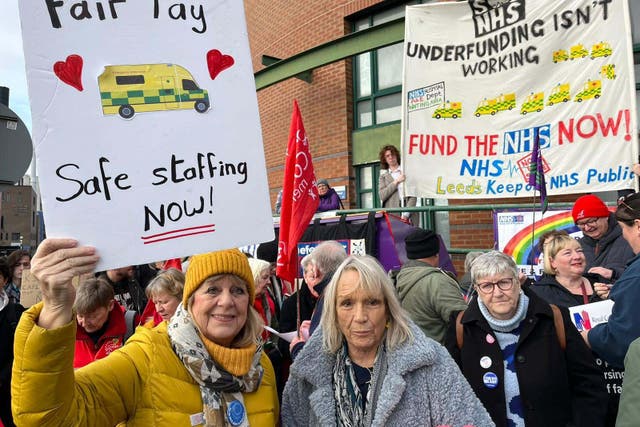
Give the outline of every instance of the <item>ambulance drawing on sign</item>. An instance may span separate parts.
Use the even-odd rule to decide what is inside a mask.
[[[562,49],[556,51],[554,51],[552,57],[552,59],[554,63],[563,62],[569,59],[569,55],[566,50]]]
[[[607,42],[599,42],[601,43],[594,44],[592,47],[591,55],[591,59],[594,59],[598,57],[607,57],[611,55],[612,54],[612,50],[611,45]]]
[[[589,52],[582,44],[578,44],[570,47],[570,60],[582,58],[589,56]]]
[[[455,119],[462,116],[462,102],[447,102],[440,105],[433,113],[432,117],[436,119],[445,118],[451,118]]]
[[[516,107],[516,96],[514,92],[509,94],[504,94],[492,99],[485,99],[480,101],[477,108],[475,112],[475,117],[479,117],[482,115],[494,115],[498,112],[502,111],[511,110]]]
[[[549,95],[547,105],[552,106],[561,102],[567,102],[571,99],[570,90],[570,83],[565,83],[563,84],[559,84],[552,89]]]
[[[105,115],[118,114],[123,118],[130,119],[138,112],[144,112],[186,109],[194,109],[199,113],[205,113],[210,107],[208,92],[198,86],[190,72],[181,66],[175,64],[164,63],[160,64],[118,65],[105,66],[105,70],[98,78],[102,109]]]
[[[598,99],[601,95],[601,80],[590,80],[585,83],[580,91],[575,95],[574,100],[576,102],[581,102],[584,100],[594,99]]]
[[[538,93],[532,93],[526,97],[521,107],[521,114],[524,115],[531,112],[540,112],[544,107],[544,95],[543,91]]]
[[[602,77],[607,79],[612,80],[616,78],[615,65],[616,64],[608,64],[601,67],[601,75]]]

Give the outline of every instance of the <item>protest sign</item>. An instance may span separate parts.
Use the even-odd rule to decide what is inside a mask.
[[[42,293],[40,288],[40,284],[36,278],[31,272],[30,270],[24,269],[22,275],[21,288],[20,304],[27,308],[41,301],[42,301]],[[73,277],[71,283],[76,289],[81,281],[94,277],[92,273]]]
[[[96,247],[101,257],[100,270],[271,240],[273,231],[256,94],[242,2],[226,0],[176,2],[119,0],[74,2],[22,0],[20,8],[37,162],[47,233],[50,237],[69,236]]]
[[[571,319],[578,331],[589,330],[599,324],[607,322],[609,317],[611,314],[614,302],[608,299],[603,301],[575,306],[569,308]]]
[[[543,271],[543,257],[538,248],[540,237],[547,232],[553,230],[562,230],[576,238],[582,237],[582,232],[574,223],[570,210],[551,210],[542,218],[534,212],[525,210],[494,211],[494,230],[497,249],[512,257],[516,263],[520,272],[528,275],[541,276]]]
[[[542,169],[545,175],[548,195],[615,190],[637,186],[631,167],[638,157],[634,69],[628,5],[626,0],[595,2],[588,0],[470,0],[466,2],[432,4],[407,7],[404,48],[402,162],[410,195],[450,199],[530,197],[534,189],[529,183],[529,166],[534,140],[539,137]]]
[[[20,304],[27,308],[41,301],[42,299],[42,294],[40,288],[39,283],[35,277],[31,274],[30,270],[23,270],[21,285]]]

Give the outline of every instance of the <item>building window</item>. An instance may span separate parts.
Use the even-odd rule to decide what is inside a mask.
[[[379,199],[377,191],[377,181],[379,173],[379,164],[372,164],[356,167],[357,207],[365,209],[368,208],[373,208],[379,205]]]
[[[20,239],[20,233],[11,233],[11,240],[14,241],[19,241]]]
[[[354,58],[354,66],[355,128],[363,128],[401,120],[403,43],[401,42],[392,45],[370,51],[359,55]],[[353,22],[353,30],[358,31],[401,18],[405,15],[405,6],[432,2],[428,0],[412,0],[382,11],[375,12],[365,17],[359,18]]]

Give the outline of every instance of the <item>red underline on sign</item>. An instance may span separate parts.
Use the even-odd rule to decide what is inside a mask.
[[[141,236],[141,240],[146,240],[142,243],[146,244],[155,243],[168,240],[201,234],[210,233],[215,231],[214,226],[216,225],[214,224],[192,227],[160,233],[154,235],[146,236]],[[195,230],[201,230],[199,231],[193,231]]]

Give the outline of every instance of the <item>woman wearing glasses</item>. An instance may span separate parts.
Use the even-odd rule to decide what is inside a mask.
[[[589,346],[607,362],[615,367],[622,368],[624,364],[624,359],[631,342],[640,336],[640,282],[640,211],[640,193],[634,193],[621,200],[615,215],[616,219],[622,230],[622,234],[631,247],[636,256],[629,261],[624,272],[611,288],[609,298],[614,301],[614,306],[607,323],[600,324],[588,331],[582,331],[583,337]]]
[[[452,318],[446,342],[447,348],[498,427],[515,426],[603,426],[607,397],[601,372],[596,366],[593,357],[570,320],[566,309],[553,308],[534,294],[521,288],[516,263],[508,256],[496,250],[477,257],[471,268],[472,282],[478,296],[471,301],[467,310]]]

